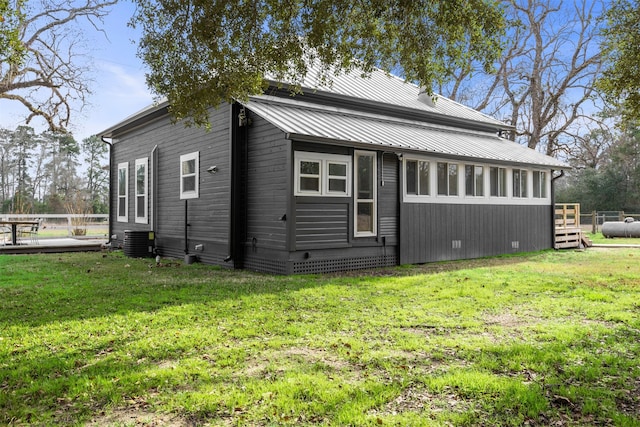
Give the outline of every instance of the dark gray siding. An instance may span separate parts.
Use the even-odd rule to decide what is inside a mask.
[[[117,222],[113,216],[113,231],[117,236],[115,245],[123,245],[124,230],[150,230],[153,224],[136,224],[134,218],[134,165],[136,157],[151,157],[152,150],[157,144],[157,193],[152,195],[156,198],[157,209],[155,213],[157,220],[156,241],[159,252],[162,256],[181,257],[185,254],[185,224],[188,223],[188,251],[203,261],[221,265],[228,252],[230,163],[229,106],[224,105],[211,111],[212,130],[208,132],[198,127],[186,127],[182,124],[172,124],[170,118],[166,116],[122,135],[117,135],[113,143],[114,159],[112,174],[112,188],[117,189],[117,164],[123,162],[129,162],[129,219],[127,223]],[[187,200],[187,215],[185,218],[185,200],[180,200],[179,188],[179,175],[180,155],[199,151],[199,198]],[[214,174],[207,173],[207,168],[215,165],[219,171]],[[203,250],[195,252],[195,245],[202,245]],[[114,204],[117,197],[114,190]]]
[[[296,249],[300,250],[304,249],[319,248],[332,248],[345,247],[349,242],[349,226],[350,204],[344,198],[340,198],[337,203],[320,203],[309,201],[309,203],[299,202],[296,205]]]
[[[251,115],[253,122],[249,130],[249,138],[247,148],[247,226],[246,233],[248,242],[255,247],[282,250],[287,250],[287,221],[281,218],[287,214],[288,198],[291,194],[289,179],[290,163],[289,152],[290,143],[286,140],[283,132],[257,115]]]
[[[398,197],[399,185],[399,181],[398,177],[399,171],[399,161],[397,155],[392,153],[386,153],[382,155],[382,168],[379,174],[378,208],[379,216],[379,236],[384,237],[386,245],[397,245],[399,241],[398,237],[399,217],[399,201]]]
[[[403,203],[401,209],[401,238],[400,263],[420,263],[445,260],[473,258],[510,253],[547,249],[552,247],[551,235],[552,225],[549,206],[475,205],[435,204],[419,203]]]

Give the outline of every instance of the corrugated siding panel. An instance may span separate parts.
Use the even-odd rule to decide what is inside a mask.
[[[401,263],[421,263],[445,260],[475,258],[508,253],[532,251],[552,248],[551,231],[553,226],[549,206],[479,205],[456,205],[405,203],[401,209]]]
[[[336,247],[348,244],[348,233],[349,203],[340,204],[332,203],[318,203],[300,204],[296,204],[296,249],[302,249]]]
[[[398,197],[399,161],[397,155],[390,153],[385,153],[382,157],[382,167],[379,173],[380,175],[379,181],[385,184],[379,188],[379,201],[378,205],[379,219],[379,236],[386,238],[386,245],[394,245],[398,243]]]

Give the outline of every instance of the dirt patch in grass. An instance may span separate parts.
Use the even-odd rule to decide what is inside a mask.
[[[153,412],[150,406],[144,399],[140,398],[128,401],[128,406],[115,408],[110,411],[105,411],[85,425],[92,427],[113,426],[117,426],[174,427],[188,427],[195,426],[196,424],[176,414],[162,413]]]
[[[238,371],[237,376],[246,376],[256,378],[270,378],[279,377],[286,373],[288,369],[300,369],[294,367],[305,366],[322,365],[324,370],[339,372],[352,372],[357,374],[359,368],[338,356],[324,349],[320,349],[305,347],[292,347],[275,350],[266,351],[259,355],[247,361],[247,365],[245,369]]]
[[[425,412],[431,414],[443,412],[463,413],[473,410],[473,403],[462,398],[449,390],[444,390],[444,393],[435,394],[421,387],[416,386],[404,389],[402,393],[379,409],[371,410],[371,415],[383,416],[386,415],[397,415],[406,412],[415,412],[420,413]]]

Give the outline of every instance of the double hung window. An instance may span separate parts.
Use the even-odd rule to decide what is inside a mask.
[[[194,152],[180,156],[180,199],[193,199],[199,197],[199,152]]]
[[[142,158],[140,159],[136,159],[135,164],[135,177],[136,181],[135,188],[135,223],[147,223],[148,203],[147,204],[148,184],[148,158]]]
[[[118,164],[117,187],[118,191],[117,210],[117,222],[128,222],[128,163],[124,162]]]

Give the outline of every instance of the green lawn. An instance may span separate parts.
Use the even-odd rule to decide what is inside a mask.
[[[461,262],[439,263],[339,275],[281,277],[224,270],[202,265],[124,258],[120,252],[108,253],[0,256],[0,425],[231,426],[329,425],[540,426],[640,425],[640,252],[636,249],[591,249],[584,251],[555,251]]]
[[[607,238],[602,235],[599,231],[598,233],[588,233],[587,235],[594,243],[599,244],[629,244],[640,245],[640,238],[625,238],[621,237],[611,238]]]

